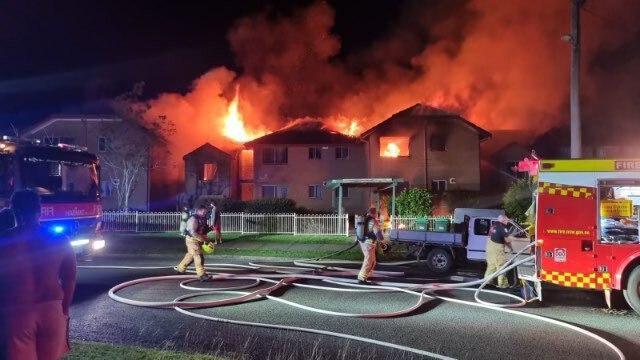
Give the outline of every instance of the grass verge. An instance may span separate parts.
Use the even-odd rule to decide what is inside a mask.
[[[225,357],[174,351],[154,349],[135,346],[98,343],[95,342],[71,341],[71,352],[61,359],[66,360],[109,359],[126,359],[149,360],[218,360],[229,359]]]

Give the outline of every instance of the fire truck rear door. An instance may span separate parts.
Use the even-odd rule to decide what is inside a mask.
[[[539,248],[540,252],[540,275],[542,279],[565,286],[588,287],[589,278],[595,271],[594,246],[597,235],[596,231],[597,213],[595,188],[565,184],[549,183],[539,183],[538,193],[536,238],[543,241]]]

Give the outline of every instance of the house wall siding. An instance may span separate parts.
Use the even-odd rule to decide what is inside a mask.
[[[295,200],[298,206],[305,207],[316,210],[331,211],[336,209],[337,203],[333,197],[333,193],[322,185],[326,180],[338,178],[356,178],[366,176],[366,162],[364,145],[346,144],[349,149],[349,159],[336,159],[336,147],[342,145],[288,145],[288,159],[287,164],[277,165],[263,164],[262,155],[265,148],[284,146],[285,145],[256,145],[254,149],[254,199],[262,198],[262,185],[287,185],[287,198]],[[365,200],[365,191],[361,189],[350,189],[348,198],[343,199],[343,206],[348,213],[362,212],[366,205]],[[320,198],[309,198],[307,188],[311,185],[321,185],[322,193]],[[309,159],[309,147],[321,147],[321,159]]]
[[[101,131],[106,128],[122,126],[121,121],[114,121],[108,120],[102,121],[90,120],[85,122],[81,120],[72,120],[62,119],[56,121],[45,127],[37,131],[27,134],[22,134],[23,137],[42,140],[45,138],[60,137],[70,137],[74,139],[73,144],[86,147],[88,151],[95,154],[100,158],[101,154],[99,150],[99,138],[104,136]],[[136,188],[133,192],[129,201],[130,207],[134,209],[149,210],[148,183],[148,171],[142,171],[139,176],[139,181]],[[109,196],[103,195],[102,203],[105,210],[113,209],[117,207],[117,201],[115,193]],[[109,169],[101,166],[100,181],[105,181],[110,178]],[[131,141],[135,141],[138,132],[131,132]]]
[[[461,123],[451,121],[444,124],[431,123],[428,128],[427,133],[429,137],[433,134],[438,133],[446,137],[446,151],[432,151],[428,143],[426,149],[427,157],[428,179],[428,186],[431,186],[431,180],[447,180],[447,190],[465,190],[480,191],[479,139],[477,133]]]
[[[367,147],[370,164],[369,177],[395,177],[402,178],[409,182],[410,186],[425,187],[431,188],[431,180],[447,180],[447,190],[480,190],[479,144],[478,133],[469,127],[452,119],[400,118],[383,129],[376,130],[369,135]],[[380,157],[380,136],[410,136],[409,146],[410,152],[409,157]],[[445,137],[446,143],[446,151],[432,151],[430,147],[431,135],[438,134]],[[455,183],[448,182],[453,178]]]

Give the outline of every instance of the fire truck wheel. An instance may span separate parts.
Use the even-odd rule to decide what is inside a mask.
[[[451,269],[452,265],[452,257],[450,253],[445,249],[436,247],[431,249],[427,255],[426,260],[427,267],[432,271],[436,273],[446,273]]]
[[[639,266],[632,270],[627,280],[626,289],[623,290],[624,297],[633,310],[640,314],[640,266]]]

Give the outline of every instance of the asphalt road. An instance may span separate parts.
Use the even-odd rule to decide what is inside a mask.
[[[192,310],[197,313],[223,319],[285,325],[323,330],[365,338],[458,359],[617,359],[615,353],[587,336],[536,320],[495,310],[437,300],[428,303],[410,315],[383,319],[348,318],[311,312],[266,299],[261,299],[237,305]],[[108,269],[81,269],[71,313],[70,333],[72,338],[110,343],[122,343],[215,354],[241,353],[252,359],[407,359],[430,358],[412,351],[392,349],[385,346],[332,336],[232,324],[189,317],[172,309],[141,308],[119,303],[106,296],[108,289],[121,282],[142,277],[174,274],[172,270]],[[540,315],[574,324],[604,337],[622,350],[628,359],[638,358],[640,351],[640,317],[629,309],[607,310],[600,293],[550,288],[544,291],[544,303],[531,305],[517,310]],[[345,293],[290,287],[273,294],[297,303],[329,310],[354,313],[368,313],[399,310],[413,305],[418,297],[402,293]],[[138,300],[168,301],[190,292],[180,288],[178,279],[147,283],[124,289],[118,294]],[[84,265],[172,266],[178,261],[170,257],[149,259],[97,259]],[[248,279],[207,283],[202,286],[211,288],[248,284]],[[424,278],[430,275],[414,267],[404,267],[409,278]],[[471,301],[472,293],[462,291],[452,291],[442,295]],[[208,264],[234,262],[247,264],[247,260],[222,259],[213,257]],[[231,295],[199,296],[197,300],[220,299]],[[318,280],[304,283],[321,284]],[[499,302],[505,299],[488,297]]]

